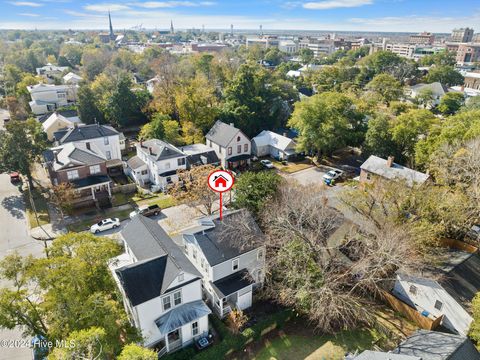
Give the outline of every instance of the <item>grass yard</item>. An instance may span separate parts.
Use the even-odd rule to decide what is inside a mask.
[[[32,194],[33,199],[38,216],[38,221],[32,208],[28,189],[24,191],[24,197],[26,208],[26,214],[28,222],[30,228],[34,228],[44,224],[48,224],[50,221],[48,210],[47,202],[45,198],[41,192],[37,189],[33,189]]]
[[[275,167],[279,170],[283,172],[289,173],[293,173],[310,168],[310,167],[315,166],[314,165],[310,159],[307,158],[303,160],[298,162],[288,162],[287,165],[283,165],[281,161],[271,160]]]
[[[137,205],[138,206],[147,205],[151,205],[156,204],[162,209],[168,208],[177,205],[175,200],[172,196],[161,193],[149,198],[143,198],[134,196],[132,199]]]
[[[116,210],[97,211],[97,214],[79,222],[67,225],[68,230],[72,232],[79,232],[87,230],[91,227],[90,226],[102,219],[107,218],[119,218],[121,221],[129,218],[129,215],[133,208],[130,208],[125,210],[120,210],[114,211]]]

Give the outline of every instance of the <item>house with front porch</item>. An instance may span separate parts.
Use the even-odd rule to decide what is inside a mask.
[[[165,190],[169,185],[178,181],[177,171],[187,169],[187,155],[178,148],[164,141],[156,139],[151,139],[146,141],[140,141],[136,146],[137,155],[127,160],[127,173],[138,185],[143,186],[151,184],[154,190]]]
[[[64,145],[52,148],[44,152],[43,156],[45,165],[52,183],[55,186],[65,183],[70,183],[74,189],[75,196],[72,201],[73,205],[77,207],[94,205],[101,207],[110,205],[112,194],[112,186],[110,177],[108,176],[107,161],[98,149],[93,147],[87,148],[81,144],[69,143]]]
[[[57,145],[63,145],[73,143],[77,146],[89,150],[93,150],[106,160],[106,164],[108,171],[108,175],[113,176],[123,174],[122,148],[125,148],[125,139],[123,135],[112,127],[107,125],[96,124],[80,125],[75,122],[73,127],[61,130],[54,133],[54,137]]]
[[[156,350],[160,356],[191,344],[200,337],[207,336],[209,330],[208,315],[212,312],[202,299],[201,274],[189,260],[182,251],[157,222],[141,215],[133,218],[121,232],[121,237],[126,252],[111,260],[109,266],[115,281],[123,297],[124,305],[132,323],[139,329],[143,337],[145,346]]]
[[[243,310],[248,308],[252,305],[253,291],[262,285],[264,280],[265,256],[265,248],[262,244],[263,234],[249,212],[243,209],[225,215],[221,222],[218,217],[202,219],[198,228],[186,231],[182,234],[186,255],[202,275],[204,294],[215,313],[220,317],[224,317],[235,308]],[[254,238],[255,242],[249,241]]]
[[[214,149],[220,161],[221,166],[225,169],[234,169],[238,168],[242,169],[249,166],[251,157],[251,140],[239,129],[234,127],[233,124],[226,124],[220,121],[217,121],[207,134],[205,137],[207,146]]]

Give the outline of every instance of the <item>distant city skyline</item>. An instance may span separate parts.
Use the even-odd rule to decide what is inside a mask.
[[[128,29],[141,25],[148,29],[169,29],[171,19],[176,29],[202,28],[211,29],[229,29],[232,23],[235,29],[258,29],[261,24],[265,33],[271,30],[319,30],[342,31],[404,32],[417,32],[426,31],[447,33],[456,27],[477,27],[480,33],[480,2],[475,4],[470,0],[445,1],[425,0],[300,0],[283,1],[279,0],[205,1],[197,0],[175,1],[146,1],[124,0],[113,2],[98,1],[52,0],[32,0],[26,1],[0,0],[0,29],[108,29],[108,11],[111,12],[113,27],[118,30]]]

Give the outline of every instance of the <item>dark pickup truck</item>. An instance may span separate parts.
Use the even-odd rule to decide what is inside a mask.
[[[137,215],[139,214],[147,217],[160,215],[161,209],[158,205],[154,204],[155,205],[146,206],[142,206],[130,213],[130,218],[132,218]]]

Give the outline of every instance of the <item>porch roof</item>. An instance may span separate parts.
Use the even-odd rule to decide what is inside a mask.
[[[227,159],[226,160],[226,161],[231,162],[235,162],[243,160],[247,160],[251,158],[253,156],[250,154],[241,154],[243,155],[239,155],[231,157]]]
[[[212,287],[220,298],[226,297],[244,288],[249,286],[255,282],[251,278],[247,269],[242,270],[237,272],[226,277],[211,283]]]
[[[111,182],[111,180],[109,176],[103,175],[98,175],[94,176],[90,176],[86,178],[80,179],[78,179],[71,181],[75,188],[79,189],[89,187],[95,186]]]
[[[184,325],[201,318],[210,314],[211,312],[210,308],[201,300],[197,300],[192,302],[186,303],[174,308],[167,313],[158,318],[155,322],[161,334],[165,335],[178,328]]]

